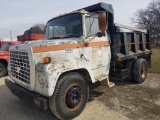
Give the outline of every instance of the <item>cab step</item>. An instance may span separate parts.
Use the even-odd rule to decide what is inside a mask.
[[[100,81],[101,85],[104,86],[112,87],[116,84],[114,83],[109,81],[108,75],[104,74],[97,76],[94,78],[99,81]]]

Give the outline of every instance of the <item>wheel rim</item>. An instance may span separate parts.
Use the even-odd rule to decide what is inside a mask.
[[[83,96],[82,92],[82,88],[77,84],[73,84],[69,86],[65,94],[65,98],[64,102],[65,106],[68,110],[72,111],[78,108],[81,103]]]
[[[144,79],[146,76],[147,68],[145,64],[143,64],[141,70],[141,77]]]

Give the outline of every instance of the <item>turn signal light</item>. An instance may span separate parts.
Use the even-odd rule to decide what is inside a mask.
[[[43,60],[44,63],[47,64],[51,62],[51,58],[49,57],[44,57]]]

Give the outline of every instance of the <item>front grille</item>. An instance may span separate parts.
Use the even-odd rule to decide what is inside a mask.
[[[10,63],[11,71],[11,75],[20,81],[24,82],[25,83],[30,84],[30,66],[28,52],[26,51],[21,50],[23,51],[10,51]]]

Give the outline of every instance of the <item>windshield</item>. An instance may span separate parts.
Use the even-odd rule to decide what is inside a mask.
[[[49,39],[65,38],[68,37],[80,37],[82,34],[82,18],[80,13],[73,13],[75,14],[71,14],[60,17],[52,20],[47,23],[46,34],[46,38]]]
[[[1,48],[1,51],[8,51],[8,46],[11,44],[8,42],[6,43],[4,43]]]

